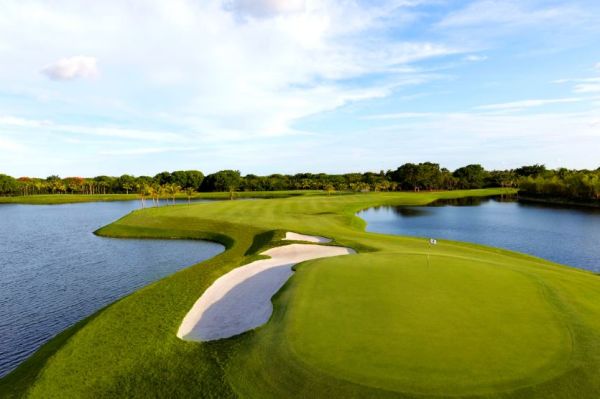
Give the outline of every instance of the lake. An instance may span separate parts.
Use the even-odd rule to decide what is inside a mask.
[[[12,204],[0,205],[0,376],[5,375],[56,334],[96,311],[135,290],[183,268],[215,256],[225,250],[222,245],[205,241],[114,239],[95,236],[92,232],[140,207],[139,201],[122,201],[56,205],[22,205]]]
[[[429,206],[413,207],[377,207],[362,211],[356,215],[367,221],[367,231],[383,233],[470,242],[513,250],[529,254],[560,263],[600,273],[600,210],[594,209],[561,207],[511,201],[503,201],[497,198],[470,198],[461,200],[439,201]]]

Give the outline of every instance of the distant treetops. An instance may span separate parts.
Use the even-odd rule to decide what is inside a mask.
[[[87,194],[134,193],[150,197],[171,197],[180,192],[186,192],[189,198],[193,192],[234,191],[324,190],[328,192],[337,191],[406,191],[468,189],[491,187],[518,187],[523,194],[534,197],[562,198],[583,201],[600,201],[600,168],[593,170],[571,170],[565,169],[549,170],[543,165],[524,166],[516,169],[486,171],[481,165],[473,164],[459,168],[452,172],[436,163],[425,162],[416,164],[408,162],[394,170],[375,172],[341,174],[301,173],[293,175],[276,174],[261,176],[250,174],[243,176],[236,170],[223,170],[206,176],[198,170],[162,172],[153,177],[124,175],[119,177],[99,176],[91,178],[50,176],[44,179],[31,177],[14,178],[0,173],[0,195],[21,195],[69,193]]]

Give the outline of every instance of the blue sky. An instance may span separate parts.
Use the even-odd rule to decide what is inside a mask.
[[[227,168],[258,174],[310,172],[341,172],[392,169],[406,162],[436,161],[451,169],[471,163],[480,163],[487,168],[510,168],[540,162],[550,167],[597,168],[600,162],[600,3],[595,0],[454,0],[319,0],[169,0],[106,0],[101,2],[12,0],[0,0],[0,172],[17,176],[155,174],[163,170],[198,169],[208,173]]]

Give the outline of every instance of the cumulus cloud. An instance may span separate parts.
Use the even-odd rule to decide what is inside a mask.
[[[82,78],[91,78],[97,76],[98,72],[97,62],[96,58],[87,56],[73,56],[75,57],[63,58],[52,64],[42,69],[42,73],[52,80],[72,80]]]

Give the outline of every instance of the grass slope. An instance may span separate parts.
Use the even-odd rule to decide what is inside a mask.
[[[149,209],[133,213],[100,230],[99,234],[117,237],[160,237],[210,239],[224,243],[229,249],[217,257],[177,273],[124,298],[50,342],[40,352],[0,382],[0,396],[41,398],[178,397],[207,397],[292,398],[296,397],[387,398],[460,397],[477,398],[597,398],[600,394],[600,281],[596,275],[517,253],[470,244],[442,241],[434,248],[425,240],[364,232],[364,222],[353,215],[360,209],[381,204],[424,204],[437,198],[496,194],[497,189],[462,192],[432,193],[377,193],[356,195],[296,197],[255,201],[230,201]],[[175,336],[179,323],[192,304],[217,277],[250,260],[280,239],[284,230],[333,237],[336,244],[354,247],[360,255],[316,260],[297,265],[297,272],[274,298],[274,315],[266,326],[230,339],[204,344],[179,341]]]

